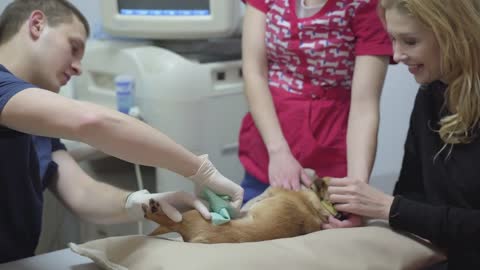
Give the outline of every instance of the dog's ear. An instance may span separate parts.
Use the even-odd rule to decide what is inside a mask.
[[[330,182],[330,177],[323,177],[315,179],[314,184],[317,186],[318,190],[326,189],[328,186],[329,180]]]
[[[328,184],[331,178],[329,177],[323,177],[319,178],[314,182],[317,188],[319,195],[321,199],[325,199],[328,197],[327,194]]]
[[[312,182],[311,187],[305,187],[314,191],[314,192],[318,192],[319,190],[319,189],[316,183],[319,179],[318,175],[316,173],[313,169],[307,168],[304,169],[305,174],[309,177]]]
[[[319,178],[315,171],[314,170],[309,168],[305,168],[304,171],[307,176],[313,181],[315,181]]]
[[[327,176],[321,178],[321,181],[327,188],[331,179],[331,177]]]

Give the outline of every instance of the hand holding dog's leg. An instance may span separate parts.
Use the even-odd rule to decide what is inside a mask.
[[[357,215],[351,214],[349,214],[346,219],[342,220],[340,220],[332,216],[329,216],[328,221],[329,222],[322,225],[322,229],[346,228],[347,228],[363,226],[364,222],[362,217]]]
[[[328,192],[331,202],[334,203],[337,210],[367,217],[382,219],[388,219],[389,213],[393,200],[393,196],[384,193],[374,188],[363,181],[354,179],[346,178],[340,179],[332,178],[329,184]]]
[[[188,209],[194,208],[201,213],[202,216],[206,219],[210,219],[211,217],[210,213],[206,206],[197,198],[193,194],[185,192],[170,192],[150,194],[147,190],[142,190],[130,194],[127,199],[125,205],[126,210],[133,221],[137,221],[142,220],[147,212],[143,209],[147,207],[149,211],[148,212],[153,214],[162,213],[169,217],[173,222],[179,222],[182,220],[182,216],[181,212]]]
[[[201,188],[196,188],[196,190],[201,192],[205,187],[210,189],[214,192],[219,195],[226,195],[230,197],[232,206],[236,209],[240,209],[243,199],[244,192],[243,188],[239,185],[223,176],[214,166],[208,159],[208,155],[204,155],[200,157],[203,159],[203,163],[195,175],[189,177],[193,182]],[[197,194],[197,195],[201,196],[201,194]]]

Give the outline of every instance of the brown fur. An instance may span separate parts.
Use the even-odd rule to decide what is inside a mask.
[[[161,225],[149,235],[158,235],[170,232],[178,232],[186,242],[212,243],[230,243],[259,241],[298,236],[321,230],[323,224],[330,214],[321,203],[326,194],[326,182],[318,179],[311,188],[305,188],[299,191],[294,191],[271,187],[267,189],[243,216],[221,225],[213,225],[210,220],[205,220],[195,209],[183,213],[183,222],[175,223],[162,213],[149,211],[149,209],[159,209],[152,205],[144,208],[146,218]]]

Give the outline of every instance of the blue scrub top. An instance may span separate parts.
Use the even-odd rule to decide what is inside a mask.
[[[52,152],[66,148],[58,139],[35,136],[16,131],[0,125],[0,188],[2,192],[0,199],[0,263],[15,260],[34,255],[34,251],[38,243],[41,229],[43,204],[43,192],[51,180],[57,175],[57,164],[52,161]],[[36,87],[16,77],[0,64],[0,115],[10,99],[18,93],[27,89]]]

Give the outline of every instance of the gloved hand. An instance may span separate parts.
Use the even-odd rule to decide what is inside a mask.
[[[125,209],[132,220],[138,221],[143,219],[145,211],[150,208],[151,212],[156,212],[160,211],[162,212],[175,222],[179,222],[182,220],[182,216],[181,212],[190,208],[194,208],[199,211],[202,216],[206,219],[210,219],[211,215],[208,209],[200,200],[190,193],[181,191],[177,192],[170,192],[150,194],[147,190],[142,190],[131,193],[127,198],[125,205]]]
[[[239,210],[242,204],[244,193],[243,188],[239,185],[223,176],[213,165],[209,160],[207,155],[203,155],[199,157],[204,161],[198,170],[195,175],[189,177],[196,185],[195,189],[197,196],[202,196],[204,188],[208,188],[212,191],[218,195],[226,195],[230,197],[232,207],[236,210]]]

